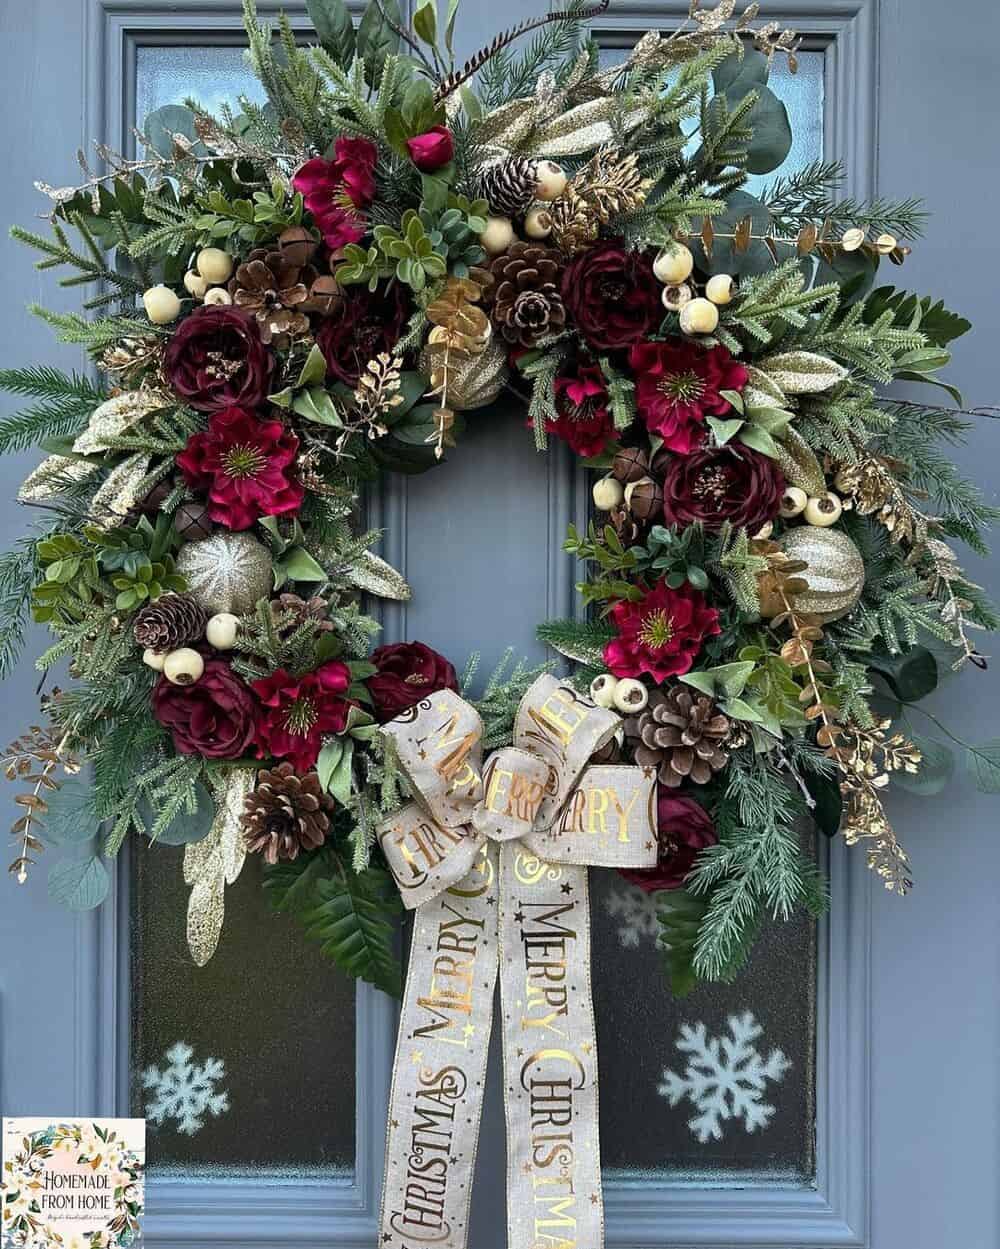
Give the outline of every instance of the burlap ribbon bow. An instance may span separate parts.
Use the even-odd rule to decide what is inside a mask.
[[[390,1249],[423,1244],[465,1249],[496,978],[500,968],[508,1167],[508,1249],[600,1249],[604,1242],[597,1095],[597,1060],[590,980],[588,865],[650,867],[656,863],[655,778],[651,769],[587,762],[614,735],[620,719],[551,676],[542,676],[528,689],[517,712],[513,746],[497,750],[482,764],[482,722],[476,710],[454,692],[442,691],[386,725],[417,799],[381,825],[379,839],[406,906],[417,910],[399,1031],[390,1106],[380,1245]]]

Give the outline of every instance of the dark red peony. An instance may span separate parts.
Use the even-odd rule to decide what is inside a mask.
[[[640,586],[644,596],[638,602],[623,600],[615,604],[610,617],[618,635],[604,646],[604,661],[614,676],[636,678],[649,673],[659,684],[671,676],[683,674],[690,670],[705,638],[721,633],[718,611],[708,606],[702,594],[688,584],[676,589],[669,588],[664,578],[651,589]]]
[[[706,847],[716,844],[718,839],[713,823],[704,808],[688,797],[674,795],[666,787],[658,786],[657,814],[658,834],[658,862],[656,867],[647,869],[619,869],[623,877],[647,892],[680,888],[691,870],[699,852]]]
[[[255,739],[259,709],[254,695],[242,679],[233,672],[228,662],[218,658],[205,659],[204,672],[198,681],[190,685],[174,685],[164,677],[160,678],[152,693],[153,714],[172,734],[175,748],[179,753],[221,759],[233,759],[244,755]]]
[[[704,437],[704,422],[706,415],[723,416],[732,411],[731,404],[721,394],[721,390],[742,391],[748,379],[747,369],[733,359],[726,347],[718,346],[707,350],[696,343],[675,339],[665,342],[643,342],[632,346],[629,357],[629,366],[636,379],[636,400],[638,413],[649,431],[660,435],[669,450],[686,455],[701,445]]]
[[[287,758],[300,774],[315,766],[325,735],[342,733],[346,729],[348,713],[352,703],[344,697],[351,683],[350,671],[345,663],[333,660],[302,676],[294,677],[281,668],[270,676],[253,682],[253,687],[262,705],[257,731],[258,757]]]
[[[365,682],[373,699],[377,719],[384,723],[415,705],[429,694],[443,689],[458,690],[457,676],[453,665],[437,652],[420,642],[385,645],[378,648],[371,654],[371,661],[379,670]]]
[[[608,404],[608,394],[603,373],[595,362],[578,361],[571,372],[562,373],[554,379],[554,396],[557,418],[546,422],[545,430],[566,442],[578,455],[586,457],[600,455],[608,441],[619,438]]]
[[[330,315],[323,318],[315,332],[316,340],[324,355],[329,373],[349,385],[355,385],[368,362],[381,352],[391,351],[401,336],[403,328],[411,312],[411,305],[402,283],[395,281],[387,284],[383,283],[373,292],[364,287],[353,285],[346,288]]]
[[[261,516],[282,515],[298,512],[305,492],[292,473],[300,441],[281,422],[262,420],[238,407],[231,407],[212,414],[207,431],[192,435],[176,460],[188,485],[197,492],[207,494],[209,518],[235,531],[250,528]]]
[[[564,271],[562,281],[562,296],[570,321],[594,350],[603,351],[627,348],[647,336],[661,321],[664,314],[660,301],[661,286],[653,274],[650,258],[645,254],[627,249],[621,241],[612,240],[597,243],[594,247],[580,252]]]
[[[775,461],[760,453],[742,445],[694,452],[685,456],[659,455],[655,461],[654,471],[662,475],[664,500],[663,507],[666,523],[683,527],[700,521],[709,529],[718,529],[727,521],[737,527],[746,527],[752,534],[778,514],[780,501],[785,489],[785,480]]]
[[[449,129],[443,125],[435,125],[428,131],[406,140],[406,145],[413,163],[421,172],[431,173],[439,169],[452,160],[454,153],[454,144],[452,135]]]
[[[275,359],[261,339],[256,319],[253,315],[233,306],[213,305],[197,309],[181,322],[168,343],[164,357],[164,373],[175,392],[194,408],[209,412],[232,406],[257,407],[267,396]]]
[[[363,237],[365,226],[359,215],[351,209],[363,209],[371,203],[375,193],[374,169],[377,159],[377,147],[366,138],[341,138],[336,141],[333,160],[316,157],[303,164],[292,179],[293,188],[302,194],[306,207],[313,217],[328,247],[334,251],[350,243],[356,243]]]

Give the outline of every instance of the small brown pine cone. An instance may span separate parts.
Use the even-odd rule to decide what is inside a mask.
[[[317,773],[313,770],[301,776],[297,775],[291,762],[283,762],[272,770],[262,769],[258,774],[257,787],[246,798],[242,822],[247,848],[250,853],[261,853],[269,864],[274,864],[280,859],[295,860],[301,852],[316,849],[324,843],[330,828],[330,816],[335,804],[322,790]]]
[[[311,285],[317,276],[313,267],[295,264],[288,249],[257,248],[251,251],[246,261],[239,265],[228,287],[235,305],[254,314],[264,342],[269,343],[274,339],[302,336],[309,328],[308,318],[298,309],[309,298]]]
[[[307,621],[311,623],[316,633],[329,632],[333,630],[334,626],[328,615],[329,608],[327,602],[318,595],[304,601],[300,596],[290,593],[281,593],[277,599],[271,601],[270,610],[276,631],[282,637],[286,637]]]
[[[491,211],[494,215],[518,217],[525,213],[535,198],[538,185],[538,166],[536,161],[527,158],[511,157],[488,168],[482,175],[480,181],[480,195],[487,200]]]
[[[542,245],[516,241],[508,251],[494,260],[491,267],[495,283],[488,296],[492,321],[509,343],[528,348],[532,347],[545,336],[563,329],[567,317],[560,290],[561,258],[559,252]]]
[[[133,634],[137,645],[162,654],[179,648],[203,638],[209,614],[189,593],[165,595],[141,608],[136,615],[133,624]]]
[[[676,789],[685,780],[704,785],[727,764],[728,756],[724,746],[731,728],[730,720],[718,710],[711,698],[683,685],[678,685],[668,689],[657,689],[650,693],[648,705],[641,713],[626,718],[624,724],[626,736],[632,745],[635,761],[638,765],[656,767],[660,784]]]

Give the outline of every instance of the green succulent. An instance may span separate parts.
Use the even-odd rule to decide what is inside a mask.
[[[356,244],[347,244],[343,250],[344,258],[335,271],[335,276],[340,285],[366,284],[371,291],[375,290],[379,281],[391,275],[395,269],[394,263],[387,257],[383,255],[376,244],[366,249]]]
[[[488,206],[485,200],[469,201],[466,197],[450,195],[447,209],[437,215],[426,208],[420,210],[420,220],[435,249],[446,259],[449,271],[459,277],[467,277],[470,267],[480,264],[487,254],[478,242],[478,236],[485,230]]]
[[[98,566],[110,577],[111,584],[117,592],[114,606],[121,611],[133,610],[148,601],[154,601],[167,592],[179,592],[188,588],[185,578],[177,572],[172,552],[179,542],[170,516],[160,513],[154,526],[147,517],[141,517],[134,529],[118,528],[107,531],[88,526],[84,535],[96,546]]]
[[[386,225],[376,226],[373,232],[376,244],[381,254],[395,262],[394,274],[399,280],[416,291],[423,290],[428,280],[443,277],[447,271],[446,257],[437,249],[443,246],[443,239],[438,231],[427,232],[416,210],[409,209],[403,215],[400,232]]]

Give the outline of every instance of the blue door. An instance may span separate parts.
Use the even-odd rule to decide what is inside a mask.
[[[741,979],[673,1002],[663,985],[651,914],[641,894],[607,872],[594,879],[594,980],[601,1058],[601,1129],[610,1245],[640,1249],[674,1245],[996,1249],[1000,1236],[994,1181],[1000,1167],[997,978],[1000,938],[995,898],[1000,852],[988,799],[955,787],[929,812],[897,796],[893,814],[918,869],[919,886],[905,902],[881,894],[859,855],[837,842],[819,848],[832,880],[834,908],[818,927],[804,920],[767,932]],[[43,874],[0,893],[0,1108],[4,1114],[145,1114],[149,1119],[148,1239],[156,1246],[374,1246],[395,1018],[391,1001],[346,980],[264,903],[251,867],[227,895],[227,920],[218,955],[200,970],[187,957],[178,851],[136,851],[121,859],[111,899],[99,913],[73,917],[46,902]],[[993,51],[1000,41],[1000,15],[988,0],[964,0],[960,17],[928,0],[791,0],[779,15],[806,35],[797,77],[777,77],[798,137],[788,167],[827,155],[844,160],[852,193],[923,194],[935,217],[906,274],[975,321],[977,332],[960,342],[953,374],[973,404],[995,401],[997,235],[988,206],[1000,179],[991,151]],[[383,552],[418,589],[412,602],[384,612],[385,640],[423,639],[459,662],[476,649],[486,671],[507,648],[536,657],[535,622],[576,612],[572,563],[560,550],[567,522],[587,519],[588,483],[560,447],[538,457],[515,408],[471,420],[447,467],[414,480],[395,479],[368,502],[371,522],[386,529]],[[192,95],[210,107],[253,87],[240,59],[241,6],[234,0],[5,0],[0,5],[0,80],[7,124],[4,217],[26,223],[45,207],[31,183],[73,181],[72,149],[99,140],[127,147],[133,126],[155,107]],[[32,268],[32,256],[4,238],[0,368],[29,361],[81,367],[73,347],[58,347],[21,304],[77,305]],[[503,1249],[503,1109],[493,1061],[474,1205],[472,1249]],[[649,27],[676,24],[687,7],[672,0],[614,0],[596,30],[608,60]],[[726,1117],[699,1091],[701,1078],[736,1079],[718,1060],[719,1041],[763,1072],[764,1090],[740,1116]],[[977,741],[990,737],[992,674],[973,705],[945,685],[932,708]],[[466,0],[464,52],[538,7],[524,0],[497,7]],[[4,731],[13,739],[33,714],[35,674],[26,659],[0,701]],[[30,456],[2,461],[4,542],[27,523],[12,496]],[[984,420],[962,458],[990,494],[996,441]],[[985,584],[1000,585],[998,562],[969,574]],[[283,6],[305,30],[304,4]]]

